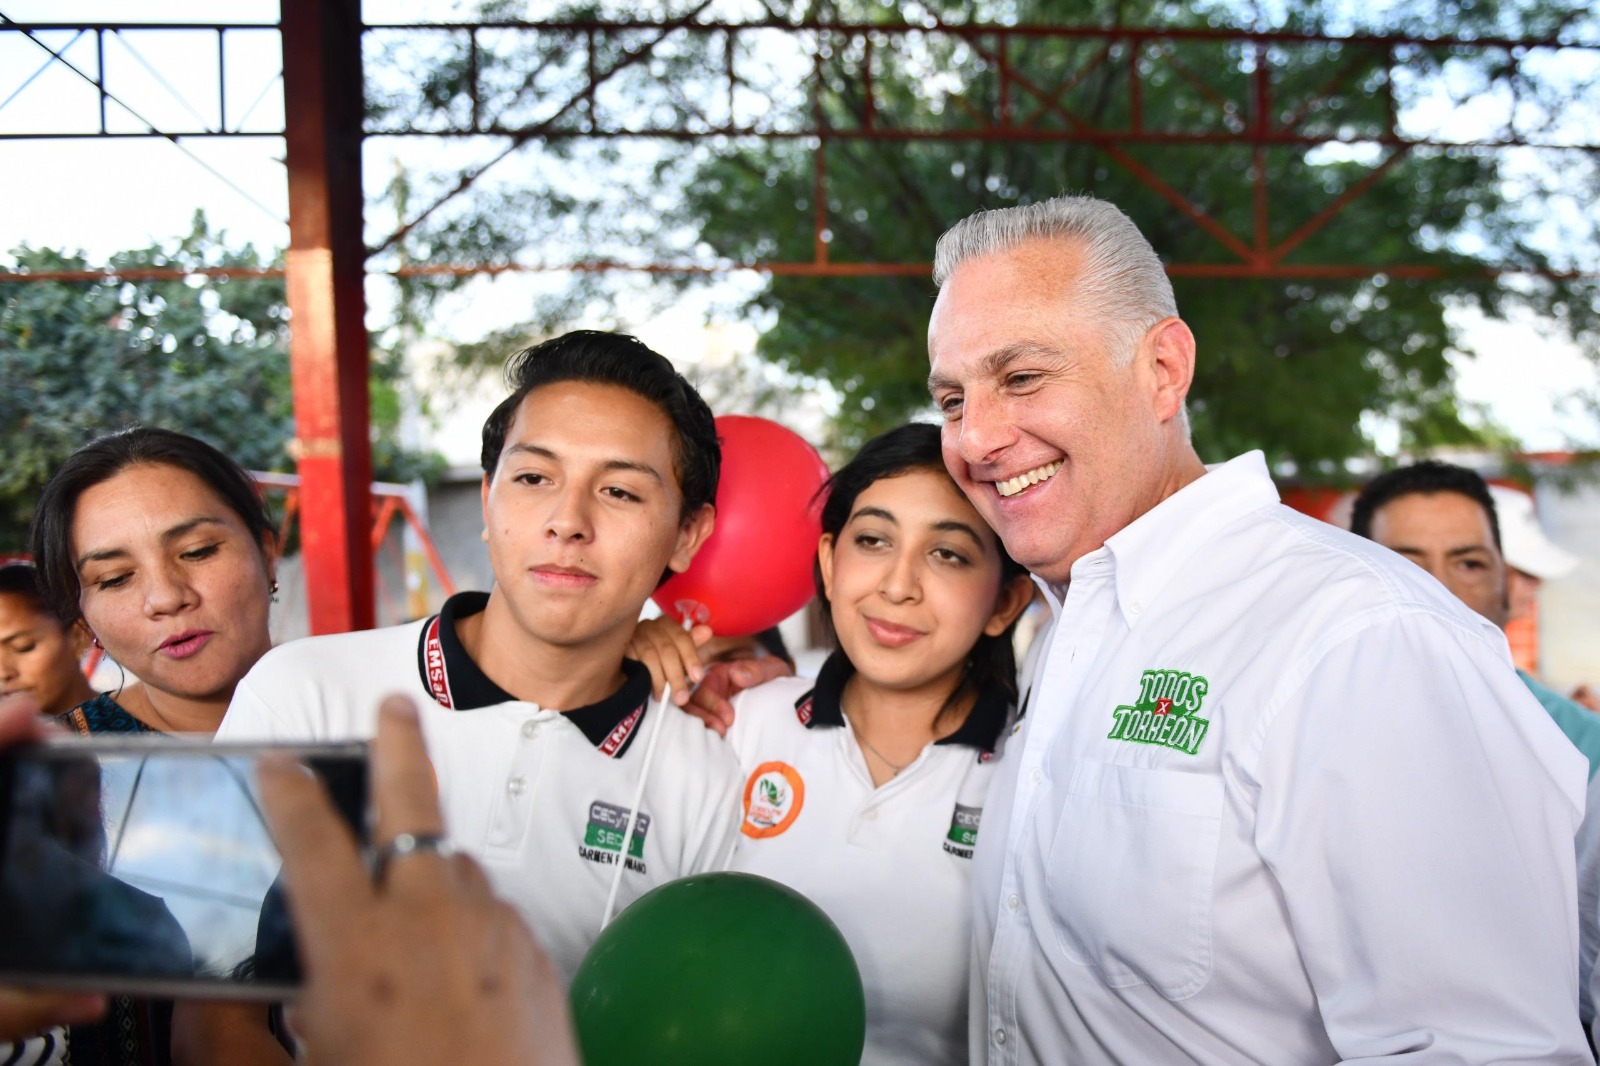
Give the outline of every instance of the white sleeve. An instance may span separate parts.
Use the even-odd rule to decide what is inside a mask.
[[[1298,678],[1286,678],[1278,709],[1270,708],[1254,775],[1257,787],[1256,845],[1278,883],[1329,1038],[1345,1063],[1592,1063],[1577,1014],[1578,930],[1573,836],[1580,813],[1585,761],[1550,721],[1496,648],[1481,635],[1432,612],[1419,611],[1374,624],[1353,626]]]
[[[713,757],[704,761],[703,772],[708,778],[704,802],[689,842],[690,852],[684,859],[681,876],[725,869],[735,844],[742,815],[739,802],[740,778],[737,762],[727,745],[719,741],[712,749]]]
[[[1600,953],[1600,775],[1596,775],[1589,783],[1585,816],[1579,828],[1576,841],[1580,938],[1579,974],[1580,1018],[1594,1032],[1600,1032],[1600,1026],[1596,1025],[1596,1003],[1600,998],[1600,967],[1595,966]]]
[[[283,719],[278,711],[259,695],[256,685],[260,668],[259,662],[238,684],[225,716],[215,735],[216,741],[251,742],[282,740],[314,740],[305,727],[296,729],[294,724]]]

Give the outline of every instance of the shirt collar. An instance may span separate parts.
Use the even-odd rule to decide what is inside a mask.
[[[485,675],[463,646],[455,630],[459,621],[485,610],[489,596],[482,592],[461,592],[447,599],[439,614],[425,622],[419,639],[418,662],[422,683],[442,707],[458,711],[468,711],[518,700]],[[646,712],[651,688],[648,670],[639,662],[623,659],[624,683],[615,693],[595,703],[565,712],[563,716],[579,729],[602,754],[620,758],[629,747]]]
[[[1206,474],[1174,493],[1108,539],[1103,549],[1114,562],[1118,604],[1127,625],[1132,629],[1157,596],[1206,543],[1242,517],[1279,502],[1279,495],[1270,477],[1262,451],[1252,451],[1208,469]],[[1084,560],[1101,555],[1096,551]]]
[[[841,727],[846,724],[842,711],[842,692],[854,669],[842,651],[834,651],[824,663],[813,688],[798,699],[795,705],[798,719],[808,729],[818,726]],[[962,725],[953,733],[939,740],[934,744],[968,746],[990,755],[994,752],[1007,721],[1011,703],[1002,690],[980,690],[975,704]]]

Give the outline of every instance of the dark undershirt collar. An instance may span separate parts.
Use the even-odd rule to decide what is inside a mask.
[[[842,696],[844,687],[855,670],[841,651],[834,651],[821,667],[813,688],[796,701],[796,712],[802,724],[809,728],[820,726],[841,727],[846,724],[842,711]],[[989,755],[994,752],[1006,723],[1010,702],[1005,693],[997,690],[979,691],[975,705],[961,726],[953,733],[935,742],[939,745],[957,745],[971,747]]]
[[[467,652],[456,631],[460,621],[484,610],[490,595],[482,592],[461,592],[449,598],[436,616],[423,625],[418,647],[418,667],[422,683],[440,705],[455,711],[468,711],[518,700],[489,678]],[[620,758],[629,747],[646,712],[650,694],[650,673],[640,662],[624,659],[621,664],[626,679],[615,693],[595,703],[564,712],[564,717],[573,723],[602,754]]]

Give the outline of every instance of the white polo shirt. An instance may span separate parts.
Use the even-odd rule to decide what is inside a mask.
[[[462,593],[449,599],[439,616],[399,627],[297,640],[270,651],[239,684],[217,740],[363,740],[375,735],[378,701],[393,692],[416,700],[430,757],[437,771],[446,826],[454,843],[482,863],[498,895],[516,906],[568,981],[597,935],[645,749],[638,740],[652,729],[649,673],[640,664],[625,660],[626,683],[616,694],[596,704],[563,713],[515,700],[482,674],[456,638],[455,622],[484,608],[486,593]],[[677,878],[719,867],[738,828],[737,791],[741,781],[731,748],[694,718],[666,712],[619,895],[619,910],[651,888]]]
[[[1009,701],[1000,693],[983,693],[960,730],[928,747],[896,777],[875,788],[860,748],[841,711],[840,697],[852,668],[838,653],[828,659],[815,681],[781,678],[740,694],[729,736],[744,774],[741,833],[732,867],[790,885],[818,904],[840,928],[856,959],[866,991],[865,1066],[965,1064],[970,973],[970,867],[998,739],[1009,722]]]
[[[1207,472],[1075,563],[1066,590],[1045,589],[1056,617],[1021,727],[997,773],[975,862],[974,1063],[1319,1065],[1339,1061],[1430,1063],[1591,1063],[1577,1019],[1577,933],[1573,835],[1581,814],[1587,765],[1514,674],[1502,634],[1402,556],[1282,507],[1258,452]]]

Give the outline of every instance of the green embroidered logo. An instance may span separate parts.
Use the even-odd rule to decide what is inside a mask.
[[[1207,678],[1176,670],[1145,670],[1140,680],[1140,693],[1136,704],[1119,706],[1113,711],[1114,725],[1107,738],[1163,746],[1195,755],[1209,728],[1209,720],[1197,716],[1209,688]]]

